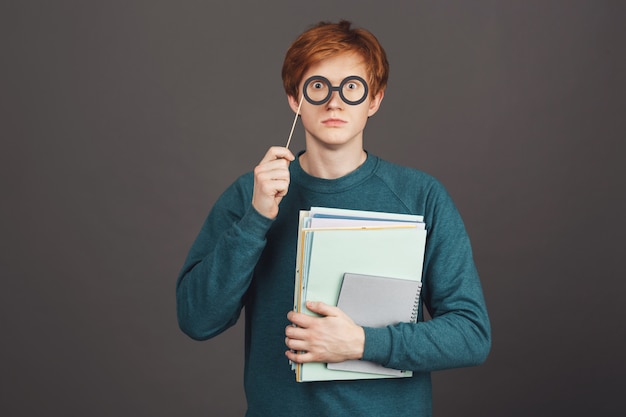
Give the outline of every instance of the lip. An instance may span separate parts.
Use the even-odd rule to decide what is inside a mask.
[[[322,124],[329,127],[336,127],[345,125],[347,123],[345,120],[337,118],[329,118],[322,121]]]

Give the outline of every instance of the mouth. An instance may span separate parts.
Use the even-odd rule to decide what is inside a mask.
[[[322,124],[328,127],[337,127],[345,125],[347,121],[337,118],[329,118],[322,121]]]

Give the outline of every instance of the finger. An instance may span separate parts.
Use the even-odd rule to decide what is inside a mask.
[[[288,167],[289,162],[283,159],[275,160],[261,164],[255,167],[254,172],[258,179],[266,179],[270,180],[275,179],[288,179],[290,175]]]
[[[314,361],[314,356],[311,354],[307,352],[294,352],[290,350],[289,350],[285,352],[285,354],[289,360],[290,360],[296,363],[306,363]]]
[[[254,169],[255,181],[270,181],[279,180],[288,181],[290,178],[289,166],[289,162],[284,159],[277,159],[279,160],[274,160],[257,165]]]
[[[298,327],[306,329],[310,327],[313,324],[314,320],[319,319],[319,318],[309,316],[309,315],[292,311],[290,311],[287,316],[288,320],[290,321]]]
[[[257,166],[254,170],[255,180],[260,181],[285,180],[290,180],[290,174],[288,168],[281,163],[277,164],[269,163],[268,166],[262,165]]]
[[[305,340],[307,332],[308,331],[304,328],[292,325],[290,325],[286,327],[285,332],[286,337],[290,339],[303,340]]]
[[[259,185],[259,195],[268,196],[274,203],[276,198],[283,197],[287,194],[288,190],[288,181],[271,181]]]
[[[340,309],[336,307],[328,305],[322,302],[312,301],[306,301],[306,308],[315,313],[319,314],[323,316],[338,316],[342,313]]]
[[[261,164],[274,160],[281,159],[285,159],[288,161],[292,161],[296,158],[291,151],[284,147],[274,146],[270,147],[263,158],[260,163]]]
[[[301,340],[294,339],[286,337],[285,340],[285,344],[290,350],[297,351],[303,351],[307,350],[308,346],[306,342]]]

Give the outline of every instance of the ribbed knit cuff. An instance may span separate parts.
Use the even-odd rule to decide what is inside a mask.
[[[363,360],[374,362],[384,365],[386,365],[389,361],[391,353],[391,331],[386,327],[379,328],[363,327],[365,335],[365,343],[364,347]]]

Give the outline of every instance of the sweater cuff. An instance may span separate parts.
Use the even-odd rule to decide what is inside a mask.
[[[264,241],[266,234],[274,220],[261,215],[251,204],[248,209],[237,225],[245,233],[250,234]]]
[[[377,328],[367,327],[363,327],[365,335],[365,342],[362,360],[374,362],[384,365],[386,365],[389,361],[391,353],[391,331],[386,327]]]

